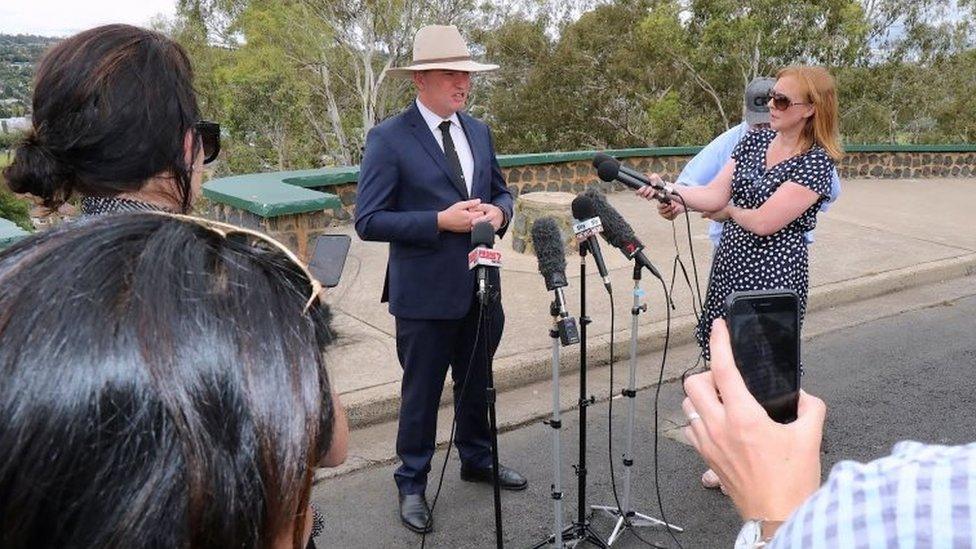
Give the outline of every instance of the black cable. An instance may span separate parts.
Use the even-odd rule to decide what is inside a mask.
[[[453,411],[451,430],[446,453],[439,476],[436,491],[429,510],[429,520],[426,526],[425,530],[429,528],[442,486],[453,443],[456,428],[457,410],[462,406],[467,388],[469,375],[474,366],[475,354],[477,351],[481,328],[485,315],[485,305],[482,301],[479,306],[478,321],[471,355],[468,362],[468,366],[461,384],[461,392],[455,405]],[[422,533],[422,540],[421,549],[425,548],[427,532]]]
[[[613,420],[614,380],[614,345],[615,311],[613,295],[614,294],[610,293],[610,308],[611,306],[610,333],[609,370],[609,389],[608,412],[608,449],[612,492],[618,511],[625,520],[625,524],[629,524],[629,519],[625,516],[626,511],[622,509],[616,488],[614,462],[615,458],[613,451]]]
[[[693,313],[697,322],[700,321],[700,313],[698,304],[696,304],[694,292],[685,266],[679,255],[676,254],[673,263],[670,292],[673,296],[674,284],[677,278],[677,270],[680,265],[680,267],[687,286],[691,294]],[[671,300],[671,310],[677,309],[676,308]]]
[[[695,291],[697,295],[699,308],[702,310],[702,314],[704,314],[703,302],[701,294],[700,284],[700,280],[697,268],[697,263],[695,256],[692,236],[691,231],[690,218],[687,206],[683,197],[677,192],[670,193],[679,199],[683,207],[685,215],[688,243],[692,261],[692,265],[695,282]]]
[[[672,266],[672,273],[669,291],[672,296],[674,292],[674,286],[677,279],[677,270],[679,266],[692,297],[692,307],[696,322],[700,320],[699,310],[700,304],[700,292],[699,295],[699,303],[696,303],[695,296],[695,292],[692,288],[686,267],[680,256],[680,249],[678,244],[677,227],[673,219],[671,220],[672,230],[672,234],[675,251],[675,255]],[[690,219],[688,219],[687,209],[685,209],[686,221],[689,227],[689,235],[690,233]],[[676,309],[673,301],[670,297],[668,301],[672,310]],[[690,250],[694,261],[693,247],[689,241]],[[696,277],[696,284],[698,283]]]
[[[676,226],[672,218],[672,231],[676,255],[673,265],[671,285],[670,290],[673,291],[677,273],[677,268],[680,264],[687,286],[692,294],[692,303],[697,325],[701,323],[701,316],[705,314],[700,290],[701,286],[697,268],[697,264],[691,231],[689,211],[683,197],[678,192],[672,192],[673,196],[680,200],[684,210],[689,248],[695,281],[695,288],[692,289],[686,268],[680,257],[680,249],[678,245]],[[687,375],[698,368],[703,359],[703,352],[701,349],[695,363],[684,371],[681,376],[682,385]],[[696,292],[698,301],[697,308],[695,304]],[[667,301],[672,303],[670,296]]]
[[[691,366],[682,372],[680,377],[682,386],[683,389],[684,383],[688,375],[694,373],[702,373],[700,372],[695,372],[695,371],[701,363],[704,357],[703,351],[700,349],[695,363]]]
[[[661,388],[663,381],[665,367],[669,346],[671,322],[671,312],[670,308],[666,307],[666,331],[660,371],[654,398],[654,477],[656,497],[661,515],[661,519],[665,524],[665,528],[679,549],[683,549],[672,529],[668,526],[669,522],[666,516],[661,496],[659,478],[659,403]],[[665,295],[666,301],[670,301],[667,284],[660,278]]]

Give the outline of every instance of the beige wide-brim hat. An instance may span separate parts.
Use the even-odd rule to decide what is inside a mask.
[[[429,25],[418,30],[415,36],[413,48],[413,62],[410,66],[388,69],[389,74],[396,76],[408,76],[417,71],[434,70],[438,69],[468,72],[480,72],[498,69],[498,65],[480,63],[473,61],[465,41],[455,25]]]

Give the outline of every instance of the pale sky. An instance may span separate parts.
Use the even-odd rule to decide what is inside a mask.
[[[145,27],[153,17],[161,14],[167,17],[174,16],[176,0],[0,0],[0,33],[11,34],[31,34],[47,36],[67,36],[97,26],[110,23],[126,23]]]

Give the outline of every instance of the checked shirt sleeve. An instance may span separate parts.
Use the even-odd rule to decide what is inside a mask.
[[[976,546],[974,527],[976,519],[976,444],[952,447],[927,445],[915,442],[901,442],[896,445],[891,456],[863,464],[850,461],[840,462],[833,469],[826,483],[798,509],[780,529],[770,545],[772,549],[797,548],[947,548]]]

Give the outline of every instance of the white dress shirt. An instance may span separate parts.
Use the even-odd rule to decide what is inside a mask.
[[[444,119],[426,107],[418,98],[416,101],[417,107],[437,142],[443,152],[444,148],[442,135],[439,125],[445,120],[451,121],[450,131],[454,146],[459,159],[469,196],[471,195],[474,169],[473,155],[468,141],[457,114],[453,113],[449,118]]]

